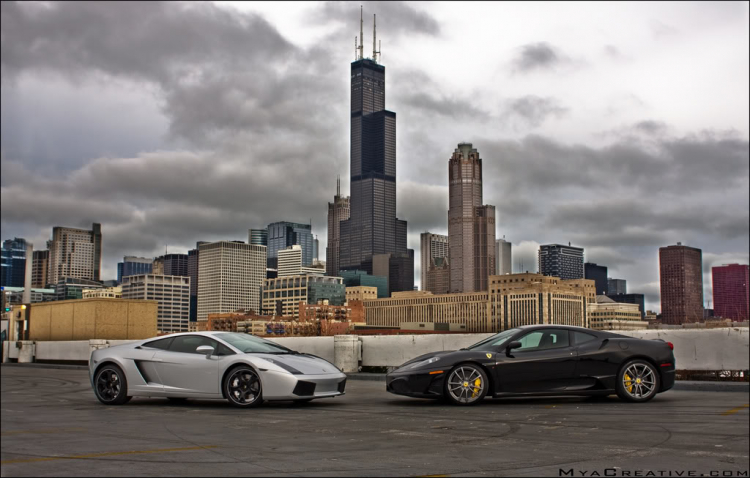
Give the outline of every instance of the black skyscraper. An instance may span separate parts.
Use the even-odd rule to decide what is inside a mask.
[[[407,280],[392,285],[391,292],[401,290],[413,290],[413,251],[407,251],[406,222],[396,219],[396,113],[385,110],[385,68],[374,59],[363,58],[360,47],[359,58],[351,64],[351,86],[350,219],[340,222],[340,254],[339,261],[341,270],[362,270],[373,274],[373,255],[391,254],[390,268]]]
[[[596,294],[599,295],[606,295],[608,291],[607,271],[607,267],[598,265],[594,263],[584,263],[584,271],[585,279],[595,280]]]

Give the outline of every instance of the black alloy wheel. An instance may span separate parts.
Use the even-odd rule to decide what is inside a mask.
[[[262,395],[262,385],[259,376],[255,370],[248,366],[240,366],[230,371],[224,385],[225,395],[231,404],[238,407],[247,408],[258,406],[263,402]]]
[[[107,364],[97,371],[94,381],[95,394],[98,400],[102,403],[108,405],[121,405],[126,403],[132,398],[127,395],[127,383],[124,373],[117,365],[111,364]]]

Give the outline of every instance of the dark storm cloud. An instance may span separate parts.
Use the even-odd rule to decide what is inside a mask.
[[[547,42],[540,42],[521,46],[516,56],[513,61],[515,71],[523,73],[531,72],[537,70],[553,70],[558,66],[571,62],[568,58]]]
[[[648,120],[644,120],[637,123],[633,125],[633,129],[648,135],[661,135],[665,133],[667,129],[667,127],[665,123],[661,121]]]
[[[532,95],[528,95],[518,98],[508,100],[504,117],[505,120],[515,123],[519,123],[526,128],[535,128],[539,126],[549,118],[553,117],[558,119],[564,116],[569,112],[568,108],[562,106],[559,101],[554,98],[548,97],[540,97]]]

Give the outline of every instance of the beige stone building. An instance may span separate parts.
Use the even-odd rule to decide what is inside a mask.
[[[62,279],[67,278],[84,279],[100,281],[102,236],[100,223],[93,223],[92,230],[64,227],[53,227],[52,241],[48,241],[49,249],[47,283],[56,284]]]
[[[591,305],[590,310],[590,328],[598,330],[631,330],[644,329],[648,328],[649,322],[641,319],[641,315],[638,304],[622,303],[616,302],[604,295],[600,295],[596,297],[596,303]]]
[[[122,298],[122,286],[117,286],[115,287],[110,287],[98,289],[82,289],[82,298],[107,298],[118,299]]]
[[[29,340],[40,341],[70,341],[96,339],[119,340],[134,340],[150,338],[157,335],[157,302],[148,300],[77,299],[33,304],[29,306]]]
[[[365,316],[367,325],[398,326],[404,322],[427,322],[465,324],[467,332],[496,332],[521,325],[542,324],[557,324],[589,327],[590,310],[597,297],[589,291],[595,291],[594,281],[582,279],[573,281],[563,281],[558,278],[531,273],[490,276],[488,290],[483,292],[435,295],[428,292],[395,294],[392,298],[365,301]]]
[[[316,304],[320,301],[328,300],[334,305],[342,305],[347,299],[342,277],[334,277],[315,274],[306,274],[265,279],[262,291],[262,309],[264,314],[270,315],[299,317],[299,302]]]
[[[354,300],[364,301],[377,299],[377,287],[371,286],[354,286],[352,287],[346,287],[346,298],[347,302]]]

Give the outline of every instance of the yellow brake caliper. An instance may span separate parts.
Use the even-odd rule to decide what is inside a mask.
[[[474,383],[472,398],[476,397],[479,392],[481,385],[481,378],[477,378]]]
[[[631,377],[626,373],[624,376],[625,381],[627,385],[626,386],[628,392],[631,393],[632,393],[633,387],[633,381]]]

